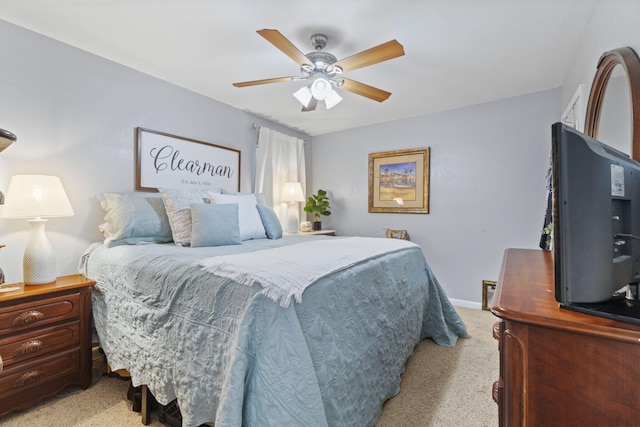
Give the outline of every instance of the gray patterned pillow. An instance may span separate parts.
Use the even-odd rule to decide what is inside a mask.
[[[210,190],[193,190],[177,189],[159,188],[158,190],[162,196],[170,225],[174,242],[178,245],[183,246],[190,246],[192,225],[191,210],[191,204],[200,204],[209,202],[209,192],[217,192]]]

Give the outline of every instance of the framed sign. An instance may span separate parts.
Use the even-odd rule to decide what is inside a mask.
[[[240,191],[240,165],[241,151],[213,144],[151,130],[138,127],[136,131],[136,190],[147,191],[157,191],[158,187],[172,188],[195,189],[217,188],[234,192]]]
[[[402,150],[369,154],[369,212],[378,213],[429,213],[429,182],[430,148],[420,148],[418,149]]]

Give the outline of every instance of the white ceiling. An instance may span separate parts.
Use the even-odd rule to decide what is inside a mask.
[[[432,113],[561,86],[568,68],[589,22],[596,0],[326,0],[322,1],[280,0],[0,0],[0,18],[220,101],[312,135],[318,135],[380,122]],[[393,93],[383,104],[342,90],[343,102],[329,111],[319,104],[316,111],[302,113],[300,104],[291,94],[305,82],[288,82],[241,88],[231,86],[235,82],[301,74],[298,65],[255,32],[263,28],[277,29],[305,54],[312,50],[309,37],[318,32],[328,34],[329,41],[325,49],[340,59],[395,38],[405,47],[405,56],[347,73],[347,77]]]

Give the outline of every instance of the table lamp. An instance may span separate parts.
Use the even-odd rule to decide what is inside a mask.
[[[288,203],[287,214],[287,224],[286,231],[289,233],[297,233],[299,224],[299,210],[295,208],[297,207],[296,203],[305,201],[305,199],[300,182],[286,182],[283,189],[280,201]]]
[[[17,139],[16,135],[4,129],[0,129],[0,152],[4,151],[7,148],[14,143]],[[4,201],[4,195],[0,190],[0,206]]]
[[[7,148],[17,140],[17,137],[13,133],[3,129],[0,129],[0,152]]]
[[[18,138],[13,133],[3,129],[0,129],[0,152],[4,151],[7,148],[15,142]],[[0,267],[0,287],[4,282],[4,272]],[[4,204],[4,195],[0,190],[0,205]],[[6,245],[0,244],[0,249]]]
[[[75,215],[59,178],[55,176],[39,175],[13,175],[10,180],[4,204],[0,212],[0,218],[12,219],[23,218],[28,218],[32,231],[26,246],[23,259],[24,283],[28,285],[36,285],[54,282],[56,278],[56,268],[54,252],[45,233],[46,217],[61,217]]]
[[[5,282],[5,278],[3,270],[0,267],[0,286],[2,286]],[[0,249],[1,249],[6,245],[1,244],[0,245]]]

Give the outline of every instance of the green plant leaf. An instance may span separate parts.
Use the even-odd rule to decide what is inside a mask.
[[[318,221],[321,215],[327,216],[331,214],[330,209],[330,202],[327,196],[327,192],[325,190],[319,189],[317,194],[309,196],[305,205],[304,210],[306,212],[314,215],[315,220]]]

